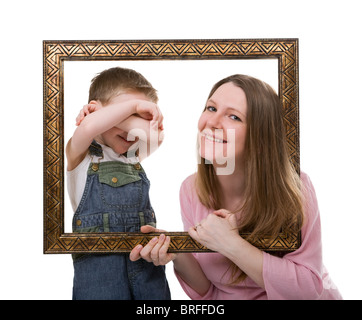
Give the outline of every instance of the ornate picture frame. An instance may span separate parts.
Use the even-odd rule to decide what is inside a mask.
[[[233,39],[231,40],[167,40],[83,41],[43,41],[43,120],[44,200],[44,243],[43,252],[47,254],[70,253],[103,253],[130,252],[139,242],[143,245],[159,233],[146,234],[136,233],[64,233],[64,150],[65,146],[64,135],[64,61],[90,60],[204,60],[253,59],[278,59],[278,81],[280,99],[284,112],[284,120],[291,161],[299,174],[300,163],[299,148],[299,94],[298,71],[298,39]],[[282,231],[275,240],[263,237],[257,238],[252,244],[266,252],[290,252],[296,250],[301,244],[301,233],[289,234]],[[171,238],[170,252],[205,252],[210,251],[192,239],[187,232],[166,232]],[[246,237],[247,233],[240,236]]]

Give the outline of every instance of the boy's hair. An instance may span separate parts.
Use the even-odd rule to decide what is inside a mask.
[[[103,71],[95,76],[92,80],[89,92],[89,96],[88,103],[92,100],[99,100],[104,105],[108,104],[111,99],[122,93],[132,90],[144,93],[153,103],[157,103],[158,99],[157,92],[146,78],[139,73],[131,69],[115,67]]]

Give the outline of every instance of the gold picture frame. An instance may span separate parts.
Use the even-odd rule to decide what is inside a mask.
[[[176,40],[94,41],[43,41],[43,100],[44,174],[44,245],[43,252],[47,254],[70,253],[108,253],[129,252],[139,243],[144,244],[160,233],[145,234],[139,233],[64,233],[64,131],[64,62],[82,60],[191,60],[268,59],[278,59],[278,78],[279,94],[284,113],[284,120],[291,161],[299,174],[300,163],[299,148],[299,99],[298,66],[298,39],[234,39],[230,40]],[[252,244],[262,250],[273,253],[281,252],[286,253],[296,250],[301,244],[301,233],[286,233],[281,232],[276,239],[261,237],[256,239]],[[170,252],[205,252],[210,251],[192,239],[187,232],[165,232],[171,237]],[[240,236],[246,237],[247,233]]]

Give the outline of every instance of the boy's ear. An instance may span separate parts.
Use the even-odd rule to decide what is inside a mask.
[[[89,106],[90,105],[94,106],[94,109],[95,111],[101,109],[103,106],[100,100],[92,100],[89,102]]]

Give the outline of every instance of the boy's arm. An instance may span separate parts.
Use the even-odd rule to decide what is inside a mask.
[[[143,114],[148,113],[152,119],[158,120],[159,116],[159,111],[157,106],[150,102],[143,100],[128,100],[122,103],[121,107],[119,103],[107,105],[107,107],[102,107],[100,103],[97,112],[94,112],[87,115],[76,129],[72,137],[69,141],[66,148],[66,153],[68,164],[66,169],[70,170],[74,169],[84,158],[87,153],[89,146],[95,137],[120,123],[135,113]]]

